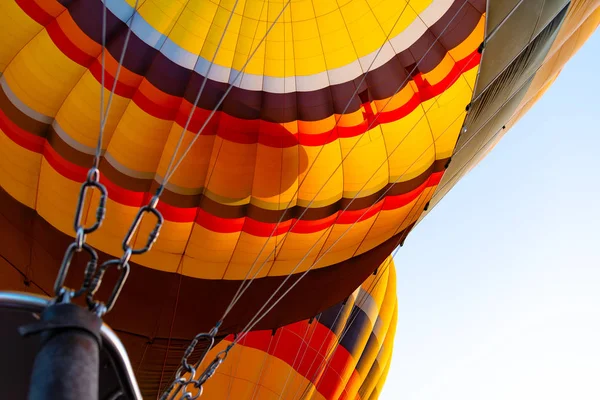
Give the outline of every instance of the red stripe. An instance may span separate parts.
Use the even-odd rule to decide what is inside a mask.
[[[318,383],[318,391],[329,399],[333,398],[336,388],[342,383],[339,373],[353,364],[353,358],[346,349],[338,344],[338,338],[328,328],[316,321],[309,325],[307,321],[302,321],[278,329],[274,337],[271,331],[253,331],[248,334],[240,341],[241,345],[262,351],[285,362],[293,368],[297,373],[313,383],[313,385]],[[233,341],[233,336],[229,335],[225,340],[229,342]],[[309,344],[305,342],[310,339]]]
[[[327,399],[334,399],[337,391],[340,386],[343,386],[343,382],[341,378],[341,373],[349,367],[353,362],[353,358],[347,350],[342,346],[338,346],[335,351],[332,357],[330,357],[326,368],[317,386],[317,390]]]
[[[28,150],[36,152],[41,154],[43,150],[46,139],[42,137],[29,133],[18,126],[6,116],[3,110],[0,109],[0,129],[5,133],[7,137],[20,146]]]
[[[51,39],[60,51],[73,61],[82,66],[87,67],[96,59],[93,57],[81,50],[76,44],[71,41],[61,28],[57,18],[49,24],[46,28]]]
[[[56,171],[68,179],[78,182],[82,182],[86,179],[87,169],[69,162],[60,156],[46,140],[44,144],[43,155],[44,157],[52,167]]]
[[[35,1],[31,0],[16,0],[16,2],[19,6],[27,15],[40,24],[44,26],[50,23],[54,18],[53,16],[49,14],[38,5]]]
[[[122,97],[130,99],[133,98],[137,90],[137,88],[128,85],[118,80],[114,93]],[[89,69],[92,74],[98,82],[101,82],[102,76],[102,70],[101,61],[94,57],[93,61],[89,67]],[[115,80],[114,76],[107,70],[105,68],[105,87],[111,90]],[[124,71],[124,66],[120,68]],[[105,56],[109,57],[109,53]]]

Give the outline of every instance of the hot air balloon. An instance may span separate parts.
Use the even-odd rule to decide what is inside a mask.
[[[142,249],[157,225],[157,212],[164,218],[159,239],[148,253],[133,256],[129,274],[113,310],[105,317],[126,344],[146,397],[157,395],[162,375],[171,376],[178,365],[164,360],[179,357],[190,339],[222,319],[218,339],[243,331],[260,314],[252,330],[272,330],[309,318],[343,301],[382,264],[429,208],[436,203],[488,147],[486,143],[539,93],[538,76],[552,77],[567,55],[548,68],[559,41],[567,53],[597,27],[597,1],[370,0],[329,1],[204,0],[174,1],[94,0],[10,0],[0,3],[0,213],[2,289],[30,290],[51,295],[64,252],[76,237],[99,251],[100,260],[123,255],[123,239],[131,226],[130,245]],[[78,204],[80,188],[96,159],[100,172],[90,175],[107,188],[106,216],[100,230],[77,236],[72,223],[79,203],[83,226],[93,226],[101,193],[92,186]],[[74,254],[66,283],[74,288],[82,280],[86,254]],[[107,299],[117,278],[110,270],[97,296]],[[131,223],[142,206],[151,211],[138,225]],[[160,187],[160,202],[152,197]]]
[[[370,277],[346,300],[324,311],[315,317],[288,325],[275,330],[251,331],[231,350],[228,360],[205,385],[202,397],[210,399],[236,398],[241,400],[248,399],[377,399],[379,391],[377,387],[385,380],[391,359],[397,317],[396,280],[394,265],[390,256],[378,269],[378,273]],[[232,334],[211,350],[203,367],[235,339]]]

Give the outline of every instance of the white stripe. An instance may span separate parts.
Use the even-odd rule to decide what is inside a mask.
[[[211,70],[210,79],[223,83],[229,83],[242,89],[257,91],[261,90],[271,93],[288,93],[296,91],[315,91],[333,85],[348,82],[360,77],[368,68],[377,54],[377,58],[371,69],[378,68],[389,61],[397,54],[407,49],[423,35],[427,29],[440,19],[449,9],[455,0],[433,0],[431,4],[405,29],[395,37],[386,42],[378,56],[378,49],[344,66],[309,75],[292,77],[276,77],[242,73],[243,78],[233,82],[239,71],[231,68],[215,64]],[[138,14],[133,20],[132,29],[133,33],[150,46],[160,50],[171,61],[189,70],[193,69],[201,75],[206,76],[210,61],[180,47],[155,29]],[[123,0],[106,0],[107,8],[125,23],[133,12],[133,8]]]
[[[90,155],[95,155],[95,148],[83,144],[77,141],[72,137],[67,134],[60,126],[56,120],[52,122],[52,126],[60,138],[72,148],[76,149],[80,152]]]
[[[13,93],[5,79],[3,75],[0,78],[0,84],[5,94],[11,103],[24,114],[37,121],[42,123],[49,124],[53,121],[53,117],[47,116],[38,112],[34,110],[29,107],[24,103]]]

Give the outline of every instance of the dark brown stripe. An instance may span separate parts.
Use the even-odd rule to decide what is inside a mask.
[[[4,90],[0,89],[0,109],[8,118],[10,120],[20,128],[37,136],[45,136],[47,132],[49,125],[34,119],[25,114],[14,105],[10,100]]]
[[[470,0],[463,8],[464,0],[456,0],[443,17],[439,20],[414,43],[408,48],[380,67],[370,71],[359,92],[368,91],[370,99],[388,99],[405,81],[407,77],[420,60],[416,72],[426,73],[434,69],[451,49],[463,42],[475,28],[485,10],[485,0]],[[313,91],[279,94],[234,88],[219,109],[230,115],[245,119],[259,119],[280,123],[298,120],[315,121],[324,119],[335,113],[341,113],[349,102],[348,112],[356,112],[362,103],[359,95],[351,97],[362,76],[358,76],[355,80]],[[184,97],[192,104],[205,77],[176,64],[160,52],[149,46],[135,35],[131,36],[123,66],[139,75],[144,76],[155,86],[164,92],[174,96]],[[83,32],[95,41],[101,44],[101,31],[100,18],[102,7],[100,0],[81,0],[71,4],[68,8],[74,20]],[[119,59],[128,26],[109,12],[107,28],[108,36],[107,49],[115,59]],[[208,80],[199,104],[202,109],[213,110],[229,84]]]
[[[354,199],[350,198],[343,198],[332,204],[322,207],[310,207],[306,211],[306,207],[296,206],[290,208],[286,211],[264,209],[252,204],[233,206],[219,203],[201,194],[195,195],[185,195],[166,190],[161,198],[164,203],[180,208],[200,208],[213,215],[222,218],[234,218],[249,217],[259,222],[276,223],[281,220],[285,221],[302,216],[302,220],[313,221],[328,217],[343,209],[351,211],[366,209],[379,201],[382,195],[389,196],[395,196],[407,193],[419,187],[430,177],[432,173],[444,171],[448,159],[437,160],[425,171],[418,176],[408,181],[389,184],[375,193],[367,196]],[[42,125],[36,126],[36,132],[38,136],[46,136],[49,143],[56,152],[67,161],[84,168],[92,165],[93,156],[74,149],[61,138],[52,126]],[[155,191],[158,185],[154,179],[143,179],[131,177],[120,172],[104,159],[99,166],[104,176],[117,186],[131,191],[143,193],[151,193]],[[24,126],[34,126],[32,119],[14,107],[10,108],[11,103],[7,98],[8,103],[6,109],[12,114],[8,117],[19,122]]]
[[[156,392],[165,354],[168,360],[165,379],[176,369],[183,348],[194,335],[210,329],[220,316],[239,286],[239,281],[196,279],[132,264],[129,278],[114,309],[104,320],[120,333],[135,366],[143,360],[137,372],[145,396]],[[364,282],[406,236],[411,227],[388,240],[376,248],[352,259],[324,268],[312,271],[256,326],[255,330],[276,328],[311,317],[342,301]],[[15,268],[45,291],[50,292],[65,249],[72,239],[51,226],[35,212],[17,201],[0,188],[0,255],[12,265],[0,263],[0,268]],[[286,277],[267,277],[255,280],[226,320],[220,332],[222,336],[240,331]],[[86,260],[76,254],[67,279],[67,285],[78,286]],[[98,298],[105,298],[115,278],[114,271],[109,271],[98,294]],[[3,282],[2,289],[16,289],[21,287],[12,287],[10,282]],[[173,337],[166,355],[167,339]],[[100,252],[101,259],[106,260],[108,255]],[[284,290],[297,279],[291,278]]]

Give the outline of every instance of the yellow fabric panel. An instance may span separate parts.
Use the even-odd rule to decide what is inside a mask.
[[[365,236],[370,229],[376,217],[376,215],[369,218],[358,222],[353,225],[349,224],[337,224],[333,226],[319,256],[321,258],[314,268],[320,268],[340,262],[349,258],[354,255],[362,242]]]
[[[263,71],[264,75],[269,76],[294,76],[296,72],[296,64],[294,44],[293,40],[294,36],[293,26],[290,22],[292,19],[292,7],[288,7],[280,18],[280,23],[275,24],[266,39],[264,44],[249,63],[246,71],[250,71],[251,67],[258,71]],[[258,45],[261,38],[272,25],[265,22],[260,22],[256,20],[244,19],[243,26],[245,26],[246,37],[240,35],[233,66],[236,70],[240,70],[247,61],[251,53]],[[266,6],[263,4],[261,7],[261,20],[266,19],[267,13],[268,8],[270,16],[276,8],[280,10],[282,6],[278,4]],[[256,60],[262,49],[262,60]],[[274,19],[276,15],[272,17]]]
[[[344,186],[343,197],[347,198],[360,197],[365,197],[376,192],[385,186],[389,181],[387,157],[385,142],[378,129],[373,129],[365,136],[358,136],[351,138],[340,139],[340,144],[343,160],[343,170]]]
[[[193,1],[173,0],[148,0],[139,2],[138,9],[138,14],[155,29],[164,34],[169,34],[170,39],[180,38],[180,47],[188,48],[182,44],[192,42],[193,39],[197,38],[203,28],[204,30],[204,35],[200,37],[203,41],[215,11],[217,7],[214,3],[209,1],[203,2],[204,7],[199,15],[197,13],[197,2]],[[190,23],[190,16],[195,14],[199,16],[205,15],[207,18],[199,23]],[[184,37],[179,38],[181,33],[186,27],[191,31],[187,32],[188,38]],[[182,13],[187,3],[189,10],[187,14],[182,15]],[[135,4],[135,0],[126,0],[132,8]],[[196,53],[200,50],[200,47],[194,49]],[[180,23],[176,27],[176,22]]]
[[[287,275],[303,258],[304,260],[296,270],[296,272],[300,272],[305,271],[310,268],[319,255],[329,234],[333,228],[329,227],[325,230],[313,233],[298,233],[290,232],[283,243],[278,245],[277,257],[271,268],[270,275],[275,276]],[[320,268],[322,264],[318,262],[312,269]]]
[[[196,140],[189,152],[171,178],[169,184],[180,188],[195,189],[194,192],[199,192],[201,188],[204,188],[211,160],[211,154],[215,145],[215,135],[200,135]],[[174,154],[176,146],[181,136],[183,128],[176,123],[172,123],[167,137],[157,169],[157,175],[164,178],[170,161]],[[175,158],[175,162],[178,162],[190,143],[197,135],[186,129],[179,150]]]
[[[190,235],[189,242],[183,262],[183,275],[208,279],[221,279],[225,274],[228,263],[242,233],[241,232],[225,233],[217,233],[196,224],[195,223],[193,229]]]
[[[396,270],[392,262],[393,262],[391,256],[378,268],[387,268],[388,278],[386,285],[386,294],[382,302],[382,305],[379,311],[379,318],[384,322],[381,334],[385,334],[389,329],[393,316],[397,302],[396,285]],[[377,339],[382,340],[382,336]]]
[[[339,166],[342,160],[341,150],[339,143],[333,142],[327,144],[322,147],[310,146],[305,147],[306,160],[300,165],[301,174],[298,178],[302,184],[299,191],[297,204],[306,208],[313,198],[314,200],[310,207],[318,207],[334,203],[341,198],[343,187],[343,170]]]
[[[389,158],[388,163],[390,170],[390,180],[393,182],[401,182],[408,181],[417,177],[427,170],[435,160],[435,152],[430,127],[426,118],[423,106],[419,106],[415,110],[405,117],[397,121],[377,127],[383,131]]]
[[[135,171],[141,171],[151,173],[156,171],[164,149],[168,136],[173,124],[172,121],[159,119],[151,116],[143,111],[140,107],[133,102],[129,102],[113,133],[107,148],[108,153],[120,164]]]
[[[73,222],[81,184],[77,182],[66,179],[59,173],[55,171],[45,158],[42,158],[38,188],[36,210],[42,217],[57,229],[66,234],[72,235],[73,227]],[[103,225],[104,234],[108,234],[109,230]]]
[[[3,76],[15,95],[30,108],[46,116],[55,116],[69,92],[84,73],[86,69],[70,59],[59,50],[53,43],[46,30],[42,30],[25,46],[18,53],[4,72]]]
[[[42,154],[25,149],[14,142],[0,129],[0,186],[8,192],[13,197],[30,208],[35,209],[40,171],[42,159]]]
[[[252,275],[259,270],[257,277],[268,275],[287,275],[304,258],[296,272],[301,272],[307,270],[315,260],[325,240],[330,229],[313,233],[290,233],[284,244],[280,244],[282,238],[274,237],[270,239],[264,250],[260,253],[267,238],[254,236],[246,232],[236,233],[216,233],[196,224],[191,234],[189,243],[184,261],[185,270],[187,275],[209,279],[243,279],[248,270],[260,254],[253,270]],[[277,258],[273,259],[273,251],[277,243]],[[260,270],[264,261],[265,265]]]
[[[349,33],[349,28],[345,22],[345,14],[339,9],[327,14],[317,17],[318,27],[317,33],[321,36],[317,39],[320,42],[321,50],[325,56],[325,62],[327,67],[345,65],[350,63],[358,58],[357,52],[354,48],[352,39]]]
[[[254,177],[252,187],[252,198],[250,202],[264,209],[283,210],[287,208],[289,204],[295,204],[297,199],[298,181],[299,172],[298,168],[300,161],[304,154],[304,149],[300,146],[285,148],[275,148],[258,144],[257,148],[256,165],[254,168]]]
[[[252,235],[242,231],[234,252],[224,277],[226,279],[235,279],[242,280],[256,259],[253,271],[250,276],[256,275],[257,278],[266,276],[269,272],[273,264],[274,258],[273,251],[277,243],[278,237],[267,238],[257,237]],[[268,238],[268,241],[262,252],[260,252]]]
[[[8,64],[25,45],[29,41],[39,32],[44,28],[28,16],[19,6],[16,1],[0,1],[0,25],[2,28],[2,35],[0,35],[0,73],[4,72]]]
[[[69,93],[56,116],[56,122],[68,135],[71,139],[92,149],[96,147],[100,123],[100,95],[101,85],[88,69]],[[116,127],[123,117],[130,100],[114,94],[103,138],[103,149],[111,140]],[[104,97],[105,111],[108,104],[110,90],[104,89]],[[144,117],[148,114],[139,112],[136,117]],[[140,128],[137,124],[131,124],[134,128]],[[110,152],[118,152],[113,147]],[[132,133],[139,132],[139,129],[135,129]],[[132,106],[137,107],[132,101]],[[124,158],[125,163],[129,160]],[[154,136],[152,133],[147,136]]]
[[[385,210],[380,213],[369,233],[364,239],[361,245],[355,254],[362,254],[410,226],[419,216],[423,206],[428,201],[427,194],[432,189],[426,189],[418,198],[404,206],[394,210]]]
[[[397,1],[399,0],[367,0],[382,30],[390,39],[395,37],[407,28],[425,9],[431,5],[432,0],[425,1],[421,0]]]
[[[430,4],[432,0],[413,0],[409,2],[394,0],[375,1],[353,0],[342,2],[312,1],[305,0],[291,2],[246,69],[249,74],[276,76],[310,75],[346,65],[377,50],[384,42],[387,36],[393,38],[406,29]],[[193,54],[199,54],[207,60],[211,60],[235,2],[231,0],[216,2],[209,0],[193,0],[185,7],[183,1],[149,1],[140,5],[139,14],[152,26],[182,48]],[[215,60],[218,65],[240,69],[282,9],[286,2],[273,2],[265,0],[239,0],[233,16]]]
[[[262,366],[269,354],[253,348],[243,346],[239,346],[238,350],[240,354],[240,358],[245,361],[236,365],[231,365],[235,372],[235,379],[230,383],[224,384],[217,381],[212,383],[212,390],[216,398],[227,398],[229,384],[231,384],[231,398],[240,399],[251,398],[254,392],[255,384],[259,379]],[[211,361],[211,357],[207,357],[207,362]],[[207,386],[205,391],[209,392],[209,386]],[[218,390],[215,386],[219,386]],[[234,354],[229,355],[234,356]]]
[[[395,304],[393,311],[392,318],[385,339],[381,348],[382,350],[378,356],[377,361],[379,370],[379,374],[371,379],[367,382],[365,382],[365,386],[361,388],[362,399],[377,399],[386,380],[392,360],[393,348],[397,326],[397,304]],[[375,393],[375,397],[371,396]]]
[[[254,167],[256,163],[257,144],[250,145],[231,142],[217,137],[215,141],[211,157],[206,186],[208,191],[232,200],[227,202],[231,204],[248,204],[252,191],[252,186],[254,175]],[[230,184],[233,182],[237,183],[234,185]]]

